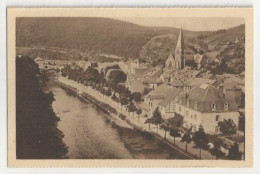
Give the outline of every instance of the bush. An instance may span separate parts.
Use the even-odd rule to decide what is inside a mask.
[[[233,120],[229,119],[227,120],[225,120],[218,123],[218,125],[220,128],[220,132],[224,134],[236,134],[237,130],[235,123],[234,124]]]

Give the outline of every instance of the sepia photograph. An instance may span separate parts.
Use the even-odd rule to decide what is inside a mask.
[[[165,160],[179,166],[187,166],[192,161],[197,161],[197,165],[208,166],[200,161],[206,161],[217,166],[239,162],[243,163],[251,159],[252,143],[252,90],[247,84],[252,84],[251,63],[252,59],[246,49],[252,42],[247,34],[251,23],[247,23],[247,16],[201,15],[176,16],[168,14],[176,9],[162,15],[113,15],[115,9],[106,9],[111,11],[112,15],[68,16],[19,15],[12,18],[13,26],[10,39],[14,41],[9,59],[12,63],[12,69],[7,70],[11,74],[13,87],[9,88],[12,99],[13,114],[9,113],[11,128],[9,149],[12,153],[12,158],[19,161],[42,160],[116,160],[118,164],[122,160]],[[154,11],[148,8],[148,14]],[[26,12],[26,8],[21,11]]]

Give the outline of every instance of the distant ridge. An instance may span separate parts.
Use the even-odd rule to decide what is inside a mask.
[[[175,45],[176,40],[174,36],[178,34],[179,28],[161,27],[146,27],[128,22],[107,18],[98,18],[94,17],[88,18],[80,18],[64,17],[62,18],[17,18],[16,29],[16,47],[27,47],[25,51],[34,56],[41,55],[48,53],[49,58],[54,58],[75,59],[84,57],[86,55],[90,56],[103,54],[108,55],[113,55],[125,58],[129,58],[133,59],[148,56],[153,59],[159,56],[164,60],[172,47],[164,41],[168,40]],[[221,42],[232,39],[239,34],[239,38],[244,38],[244,26],[239,26],[226,30],[224,34],[210,31],[204,31],[198,32],[183,30],[184,34],[185,42],[189,43],[191,39],[198,41],[206,42],[215,46]],[[41,48],[41,50],[30,50],[27,48]],[[55,48],[55,50],[49,50],[45,51],[44,48]],[[158,41],[166,44],[156,43]],[[202,35],[202,40],[198,37]],[[151,48],[156,49],[152,52]],[[68,52],[68,50],[77,50]],[[59,47],[62,50],[58,50]]]

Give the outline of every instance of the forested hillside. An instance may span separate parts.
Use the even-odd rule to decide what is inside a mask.
[[[76,60],[87,60],[94,59],[98,61],[111,59],[111,57],[117,57],[122,60],[129,59],[141,59],[154,64],[163,64],[168,56],[170,52],[174,52],[177,39],[179,32],[179,28],[161,27],[146,27],[118,20],[106,18],[17,18],[16,42],[17,50],[17,54],[26,55],[32,57],[40,57],[48,59]],[[185,51],[187,63],[193,61],[193,56],[197,53],[198,48],[209,58],[209,62],[219,59],[225,63],[226,67],[230,68],[230,72],[238,73],[242,71],[244,66],[245,24],[228,29],[223,29],[215,31],[202,31],[198,32],[183,30],[184,40],[186,47]],[[233,43],[238,39],[239,41],[238,48]]]
[[[138,58],[142,47],[151,39],[155,36],[166,34],[178,35],[179,29],[175,28],[159,27],[145,27],[130,23],[112,19],[104,18],[30,18],[17,18],[16,43],[16,47],[38,47],[32,51],[27,49],[26,53],[30,52],[30,54],[37,52],[40,54],[45,51],[51,56],[55,57],[71,57],[67,50],[63,50],[64,55],[59,51],[51,51],[55,48],[51,49],[47,47],[56,47],[66,49],[72,49],[80,51],[83,55],[85,53],[88,55],[96,55],[97,53],[106,54],[111,54],[128,58]],[[184,34],[188,37],[200,36],[201,32],[184,31]],[[25,50],[19,50],[21,52]]]

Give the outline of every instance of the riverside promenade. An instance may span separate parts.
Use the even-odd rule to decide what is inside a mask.
[[[126,120],[125,121],[129,122],[129,124],[133,125],[141,130],[149,132],[156,136],[159,140],[160,139],[176,150],[177,150],[181,153],[186,154],[184,155],[189,156],[190,159],[198,159],[199,155],[199,149],[195,148],[193,142],[190,144],[188,144],[188,153],[185,152],[185,143],[181,142],[181,138],[180,137],[176,137],[175,142],[175,144],[173,144],[173,137],[170,136],[169,132],[166,132],[166,140],[165,137],[165,131],[160,129],[158,131],[156,125],[150,125],[150,130],[148,124],[145,124],[147,117],[142,116],[138,116],[135,112],[128,112],[126,107],[115,101],[110,97],[105,95],[94,89],[90,86],[85,86],[82,84],[75,82],[77,81],[70,80],[64,77],[60,76],[57,79],[58,82],[63,84],[69,86],[78,92],[79,95],[86,93],[94,98],[99,101],[107,104],[116,109],[119,115],[121,113],[127,116]],[[207,151],[205,150],[201,150],[201,158],[204,159],[210,159],[214,160],[216,158]]]

